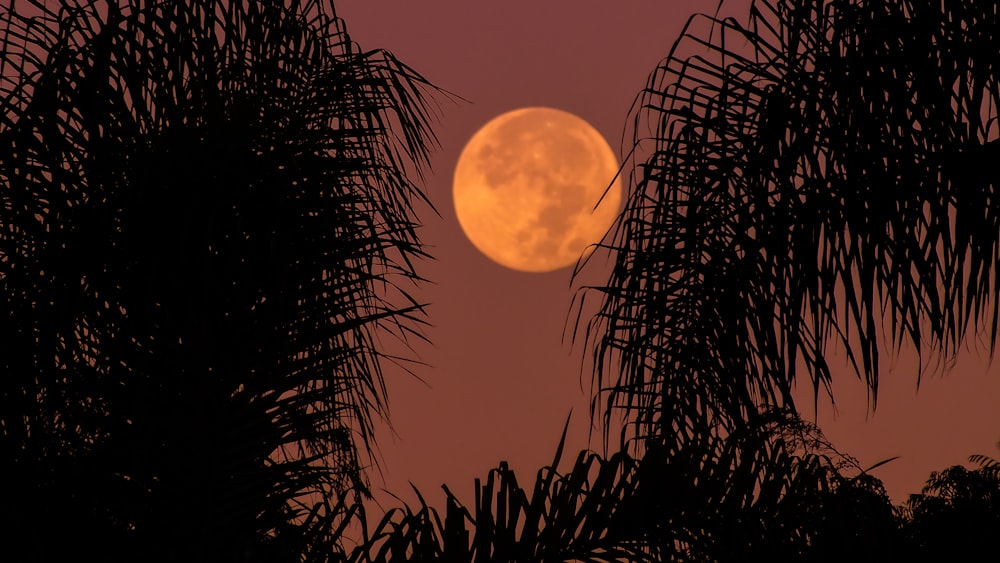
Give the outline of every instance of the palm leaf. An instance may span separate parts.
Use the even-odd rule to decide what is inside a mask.
[[[829,346],[842,345],[876,406],[880,349],[908,345],[923,353],[951,359],[971,328],[997,338],[1000,243],[1000,212],[995,169],[989,164],[1000,148],[997,34],[1000,16],[992,5],[973,0],[870,2],[847,0],[761,0],[753,2],[747,22],[696,15],[637,100],[634,116],[636,148],[631,193],[613,234],[604,243],[615,264],[607,285],[583,289],[600,293],[604,303],[583,334],[595,346],[595,378],[610,412],[621,407],[632,418],[634,437],[675,437],[681,441],[717,423],[732,429],[771,407],[794,407],[790,391],[804,369],[816,393],[830,390]]]
[[[512,470],[503,462],[482,481],[477,480],[474,506],[467,509],[446,486],[447,505],[444,522],[421,495],[417,510],[406,506],[389,512],[370,537],[349,556],[352,562],[381,562],[406,560],[489,561],[677,561],[814,560],[819,557],[842,557],[859,550],[874,556],[888,555],[896,529],[896,516],[881,484],[858,470],[856,463],[835,451],[815,428],[786,413],[769,417],[766,424],[729,437],[705,433],[678,450],[654,445],[637,459],[622,451],[605,458],[592,452],[582,451],[566,474],[556,472],[559,457],[538,473],[532,489],[521,488]]]
[[[418,338],[424,310],[410,293],[419,278],[413,260],[425,256],[416,234],[415,205],[427,202],[406,171],[427,162],[429,84],[387,52],[363,52],[351,41],[329,2],[313,0],[160,2],[63,0],[15,2],[0,10],[3,71],[0,92],[0,337],[5,343],[0,360],[0,459],[21,490],[4,511],[3,527],[44,559],[55,559],[62,550],[122,548],[123,557],[232,560],[275,553],[320,559],[332,554],[333,523],[365,489],[363,457],[372,446],[372,419],[384,415],[383,337]],[[48,534],[70,534],[82,543],[44,541]]]

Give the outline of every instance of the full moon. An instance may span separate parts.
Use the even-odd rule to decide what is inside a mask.
[[[528,272],[548,272],[572,265],[589,251],[591,245],[600,241],[612,224],[620,208],[622,196],[621,182],[616,177],[618,166],[614,153],[601,134],[584,120],[570,113],[550,108],[532,107],[507,112],[491,120],[474,134],[462,151],[455,170],[453,188],[454,205],[461,228],[474,246],[490,259],[511,269]]]

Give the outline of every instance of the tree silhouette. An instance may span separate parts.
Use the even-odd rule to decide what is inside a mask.
[[[612,235],[604,242],[615,266],[607,284],[597,289],[603,304],[585,332],[595,350],[594,371],[606,419],[620,409],[631,423],[629,448],[661,454],[665,460],[718,457],[737,436],[784,409],[796,411],[791,392],[800,372],[806,371],[817,398],[822,388],[832,396],[828,346],[840,344],[869,388],[872,409],[877,403],[879,349],[909,344],[919,352],[951,358],[970,331],[987,330],[994,345],[997,337],[1000,242],[1000,206],[996,197],[997,174],[989,163],[1000,147],[997,107],[1000,102],[995,44],[1000,17],[994,6],[972,1],[763,0],[752,2],[746,22],[703,15],[693,17],[638,99],[634,114],[635,164],[630,197]],[[760,529],[718,560],[750,551],[784,560],[825,559],[853,546],[877,561],[902,544],[897,518],[879,484],[862,473],[847,482],[837,472],[811,480],[834,493],[810,497],[792,519],[764,510]],[[686,474],[669,474],[673,488],[703,481],[703,468]],[[869,523],[844,528],[846,515],[864,506]],[[774,526],[785,527],[784,538],[768,546]],[[764,489],[745,488],[765,507]],[[720,506],[719,517],[730,518],[741,513]],[[735,445],[752,457],[754,444]],[[702,549],[713,541],[707,535],[699,540]],[[761,464],[761,474],[778,466]]]
[[[411,260],[423,255],[415,231],[414,203],[425,199],[406,172],[424,162],[429,142],[426,82],[384,51],[362,52],[350,41],[330,2],[312,0],[147,2],[138,0],[34,0],[0,7],[0,105],[0,474],[4,475],[0,528],[5,550],[35,562],[65,559],[211,561],[326,560],[335,552],[338,529],[366,488],[363,471],[373,417],[383,415],[382,336],[419,336],[422,308],[407,292],[418,277]]]
[[[941,472],[932,473],[921,494],[911,495],[905,506],[906,518],[903,529],[909,541],[908,545],[912,555],[932,560],[971,560],[996,551],[995,531],[1000,528],[1000,464],[993,460],[982,458],[983,462],[977,469],[971,470],[961,466],[953,466]]]
[[[474,503],[467,507],[447,487],[444,517],[419,496],[419,507],[390,510],[368,537],[369,541],[350,553],[349,562],[427,561],[620,561],[725,562],[777,560],[784,561],[839,561],[848,556],[861,561],[880,561],[893,556],[903,544],[897,516],[881,484],[829,445],[815,427],[792,418],[774,417],[766,425],[725,438],[705,433],[700,449],[690,445],[671,457],[651,448],[638,459],[621,450],[607,457],[582,451],[564,475],[556,470],[565,444],[561,440],[553,463],[539,471],[532,488],[522,488],[513,472],[503,462],[475,487]]]
[[[605,242],[615,266],[606,287],[594,288],[602,297],[601,308],[587,335],[596,350],[595,377],[606,401],[605,416],[620,408],[631,418],[633,437],[662,442],[672,448],[710,427],[729,431],[774,408],[795,408],[790,391],[804,369],[816,392],[830,389],[829,345],[843,345],[856,371],[868,383],[872,408],[877,403],[879,347],[909,344],[919,351],[951,358],[970,330],[985,329],[995,345],[1000,317],[995,295],[1000,287],[1000,209],[994,160],[1000,150],[997,115],[1000,92],[996,44],[1000,15],[992,4],[969,0],[951,1],[760,0],[752,2],[748,21],[696,15],[641,94],[634,115],[637,162],[632,178],[634,187],[612,237]]]

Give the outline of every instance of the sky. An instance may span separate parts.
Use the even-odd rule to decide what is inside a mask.
[[[451,203],[452,173],[465,142],[490,118],[519,107],[548,106],[577,114],[600,131],[620,156],[632,146],[623,137],[630,107],[659,61],[665,57],[691,14],[716,8],[715,0],[509,0],[501,3],[460,0],[339,0],[335,5],[352,38],[364,49],[386,49],[435,84],[469,101],[442,103],[434,130],[440,142],[422,183],[439,215],[423,208],[421,238],[435,259],[418,264],[418,272],[431,281],[415,293],[428,307],[427,344],[415,344],[413,376],[393,367],[386,371],[391,428],[380,424],[377,435],[380,471],[370,475],[376,499],[388,508],[398,503],[389,493],[412,503],[411,482],[432,505],[443,506],[442,483],[464,501],[472,502],[475,478],[482,478],[503,459],[509,462],[523,486],[530,486],[537,470],[551,461],[566,418],[572,413],[566,448],[570,458],[586,447],[601,449],[600,433],[590,433],[590,372],[582,340],[572,345],[564,335],[574,293],[570,268],[542,274],[509,270],[483,257],[462,234]],[[916,353],[884,351],[877,411],[868,411],[866,390],[844,363],[835,376],[836,410],[823,395],[813,411],[810,389],[803,389],[799,401],[806,418],[817,422],[834,445],[867,467],[892,456],[900,458],[875,470],[896,503],[919,491],[930,472],[966,462],[969,455],[979,453],[1000,458],[1000,367],[991,367],[987,345],[972,343],[948,370],[925,373],[918,390]],[[605,263],[592,263],[580,282],[600,283],[606,279]],[[724,12],[744,17],[747,1],[728,1]]]

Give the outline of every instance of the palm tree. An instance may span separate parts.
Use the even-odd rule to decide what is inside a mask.
[[[557,472],[565,441],[559,442],[553,462],[539,471],[532,487],[523,489],[513,471],[503,463],[475,485],[474,504],[466,507],[447,486],[444,517],[419,495],[419,506],[390,510],[348,559],[352,562],[437,561],[586,561],[693,562],[762,561],[842,561],[846,556],[861,561],[881,561],[891,557],[902,544],[898,518],[880,482],[859,469],[855,461],[833,449],[816,428],[789,415],[772,418],[766,425],[724,438],[705,433],[699,448],[690,445],[669,457],[651,448],[639,459],[621,450],[609,456],[583,451],[565,474]]]
[[[639,96],[633,116],[636,145],[631,195],[612,235],[604,242],[615,266],[606,286],[594,288],[603,304],[586,332],[595,350],[595,377],[606,405],[604,415],[624,409],[640,450],[652,440],[672,450],[706,430],[728,433],[773,409],[796,408],[790,391],[803,369],[817,394],[830,388],[829,346],[841,345],[870,390],[871,408],[877,404],[879,349],[907,344],[924,353],[950,359],[969,333],[985,330],[995,346],[999,323],[1000,203],[994,162],[1000,154],[998,35],[1000,15],[993,4],[975,1],[887,0],[754,0],[747,21],[696,15]]]
[[[995,6],[969,1],[755,0],[746,21],[696,15],[635,102],[632,191],[614,231],[603,244],[615,265],[606,286],[583,289],[600,295],[601,309],[583,332],[595,350],[594,375],[605,420],[621,412],[630,424],[622,443],[643,457],[660,456],[667,490],[691,486],[732,446],[746,457],[772,442],[734,444],[734,439],[787,409],[796,421],[792,388],[804,370],[817,398],[823,389],[832,397],[829,345],[843,346],[855,371],[869,386],[871,407],[877,405],[879,349],[909,345],[923,353],[951,359],[968,334],[985,330],[995,346],[999,327],[1000,200],[996,197],[997,173],[990,162],[1000,155],[998,55],[995,47],[1000,18]],[[874,508],[876,526],[889,533],[896,525],[883,491],[862,472],[840,496],[806,502],[806,514],[837,513],[858,502]],[[780,558],[796,559],[808,545],[814,552],[873,540],[845,530],[825,515],[824,533],[781,547]],[[808,529],[808,518],[787,520],[771,515],[764,527],[799,521],[786,531],[794,535]],[[839,472],[813,473],[810,482],[825,488],[844,480]],[[744,475],[752,483],[780,466],[764,463]],[[679,460],[691,460],[689,473],[666,471]],[[765,507],[763,488],[744,488]],[[899,538],[868,546],[886,553]],[[638,496],[658,498],[655,488],[637,491]],[[726,518],[741,512],[720,508],[716,515]],[[707,525],[698,547],[712,542]],[[744,555],[752,541],[733,546]],[[702,502],[713,499],[692,488]]]
[[[0,9],[0,342],[0,474],[4,475],[0,528],[5,550],[39,562],[84,554],[87,558],[202,561],[325,560],[335,553],[338,530],[365,491],[364,468],[371,448],[371,420],[384,414],[381,337],[418,337],[423,307],[408,294],[418,277],[413,260],[424,255],[416,235],[415,204],[426,199],[406,171],[426,162],[429,84],[385,51],[362,52],[350,39],[328,0],[147,2],[140,0],[25,0]]]

